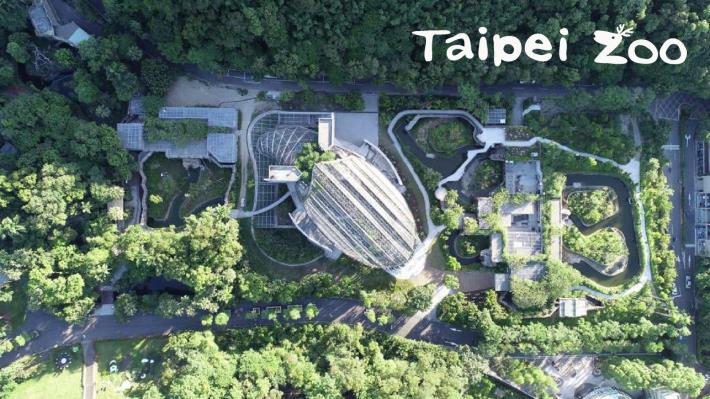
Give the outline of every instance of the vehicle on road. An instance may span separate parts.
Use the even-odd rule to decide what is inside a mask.
[[[688,274],[686,277],[686,289],[690,289],[692,285],[691,278],[690,274],[689,276]]]
[[[678,288],[676,283],[674,281],[672,289],[672,296],[677,296],[678,294]]]

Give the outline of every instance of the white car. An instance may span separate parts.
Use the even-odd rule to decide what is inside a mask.
[[[672,296],[677,296],[678,294],[678,288],[676,283],[674,281],[672,289]]]
[[[692,284],[691,280],[691,276],[689,275],[687,275],[686,278],[686,289],[690,289]]]

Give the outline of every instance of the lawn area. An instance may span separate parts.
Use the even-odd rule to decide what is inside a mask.
[[[266,254],[275,259],[282,262],[295,264],[307,262],[314,259],[324,253],[321,249],[310,242],[301,232],[296,229],[263,229],[259,228],[254,230],[255,239],[259,246]]]
[[[457,149],[466,145],[474,144],[473,133],[472,127],[467,123],[459,119],[442,118],[440,119],[425,119],[417,124],[413,130],[415,140],[420,147],[428,152],[432,152],[444,155],[450,155]]]
[[[62,349],[54,351],[45,359],[35,358],[31,361],[28,371],[32,377],[19,383],[15,390],[9,395],[9,399],[25,399],[70,398],[80,399],[83,393],[82,384],[82,354],[80,348],[77,352],[73,352],[70,348],[62,348]],[[68,353],[72,359],[71,363],[66,369],[59,371],[55,366],[55,359],[62,353]]]
[[[144,163],[144,170],[147,180],[146,184],[149,196],[147,213],[149,218],[158,219],[162,219],[165,217],[171,202],[176,196],[185,192],[188,186],[188,174],[186,170],[182,165],[182,161],[174,159],[167,159],[162,153],[155,153]]]
[[[143,368],[141,360],[145,358],[154,359],[156,364],[160,364],[160,353],[167,340],[163,337],[156,338],[144,338],[132,340],[118,340],[98,342],[95,344],[99,374],[97,385],[98,399],[119,399],[135,397],[141,397],[140,389],[136,389],[146,382],[151,381],[159,374],[157,367],[153,368],[151,374],[143,381],[137,380]],[[111,360],[115,360],[118,367],[118,372],[112,374],[109,369]]]
[[[184,200],[180,208],[179,214],[183,218],[192,213],[199,207],[206,202],[218,198],[223,199],[228,186],[232,171],[231,168],[222,168],[209,161],[202,161],[205,168],[201,170],[197,181],[190,184]]]

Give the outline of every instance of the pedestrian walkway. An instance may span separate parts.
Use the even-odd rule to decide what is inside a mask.
[[[643,272],[636,284],[617,294],[606,294],[584,286],[574,287],[598,298],[609,299],[621,297],[640,291],[645,284],[653,282],[649,255],[650,251],[646,232],[645,215],[640,196],[640,158],[638,154],[626,164],[621,164],[613,160],[582,151],[578,151],[549,139],[537,136],[524,141],[507,140],[504,128],[482,126],[478,120],[468,112],[460,110],[403,110],[394,117],[388,127],[388,133],[398,153],[413,176],[424,200],[427,220],[428,234],[424,242],[434,241],[443,228],[434,224],[430,215],[431,206],[428,193],[402,149],[400,144],[395,135],[393,129],[403,117],[414,115],[418,116],[425,115],[429,117],[435,116],[450,117],[459,117],[471,122],[477,129],[476,139],[484,148],[468,151],[466,159],[455,172],[439,181],[437,192],[441,190],[446,183],[458,181],[462,178],[466,169],[475,157],[486,152],[495,145],[506,147],[529,147],[539,143],[553,145],[563,151],[571,153],[577,156],[590,158],[599,162],[611,164],[627,174],[635,187],[634,195],[638,206],[640,233],[640,245],[645,246],[645,251],[641,251],[643,255]],[[633,119],[634,141],[638,144],[640,136],[637,125]]]
[[[98,366],[96,362],[96,355],[94,346],[92,341],[82,340],[81,344],[83,355],[83,370],[82,374],[83,394],[83,399],[95,399],[97,395],[96,382],[97,382]]]

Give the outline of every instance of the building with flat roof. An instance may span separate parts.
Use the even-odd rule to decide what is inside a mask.
[[[502,108],[490,108],[487,112],[486,125],[506,125],[506,109]]]
[[[208,127],[208,132],[203,140],[194,140],[184,144],[178,144],[169,140],[148,141],[145,137],[145,126],[143,122],[117,123],[117,132],[123,147],[129,151],[152,152],[163,152],[167,158],[182,159],[208,159],[222,166],[227,166],[237,162],[237,137],[234,130],[236,128],[237,118],[236,110],[232,108],[186,107],[166,107],[160,110],[159,117],[163,119],[197,119],[204,120]],[[216,131],[210,132],[210,127],[214,127]],[[224,133],[225,129],[232,130]]]
[[[511,194],[540,194],[542,191],[542,174],[540,161],[524,161],[520,162],[506,161],[505,168],[505,186],[507,191]]]
[[[72,13],[72,11],[66,3],[56,0],[36,0],[29,9],[29,17],[37,36],[44,37],[49,37],[76,47],[82,42],[92,37],[83,28],[79,26],[75,20],[68,20]],[[61,10],[56,8],[61,6]],[[59,11],[66,11],[61,13]]]
[[[559,313],[560,317],[571,318],[581,317],[587,315],[587,303],[586,299],[582,298],[559,298]]]

